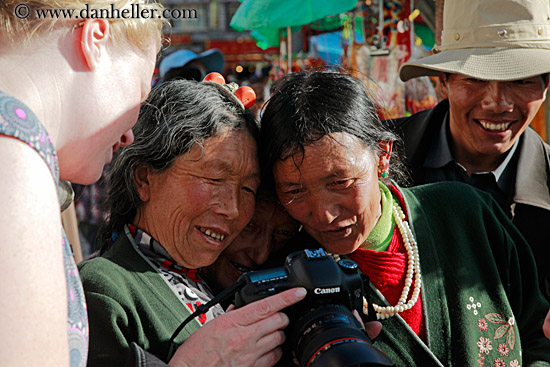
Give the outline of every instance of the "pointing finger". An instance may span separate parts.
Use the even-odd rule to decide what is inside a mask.
[[[287,290],[278,294],[274,295],[252,303],[232,312],[233,313],[240,312],[240,325],[249,325],[266,318],[287,307],[292,305],[305,298],[307,292],[305,288],[300,287]]]

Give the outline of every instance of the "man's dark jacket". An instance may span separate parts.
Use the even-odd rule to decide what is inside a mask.
[[[546,144],[533,129],[529,128],[521,136],[517,152],[518,156],[513,192],[505,210],[532,248],[537,263],[539,280],[542,289],[545,294],[544,279],[546,275],[550,276],[550,145]],[[403,143],[398,143],[396,147],[400,155],[410,172],[413,185],[426,184],[424,163],[431,147],[439,137],[441,127],[449,110],[448,100],[444,100],[432,109],[420,112],[409,117],[392,120],[386,120],[384,123],[393,130],[403,139]]]

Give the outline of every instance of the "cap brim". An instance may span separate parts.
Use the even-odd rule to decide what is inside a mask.
[[[465,49],[447,50],[418,60],[407,62],[400,67],[399,74],[402,81],[422,76],[437,76],[439,71],[466,75],[477,79],[501,81],[524,79],[541,74],[550,73],[550,50],[533,48],[471,48]]]
[[[159,66],[159,73],[162,78],[170,69],[180,67],[198,58],[198,56],[193,52],[189,50],[176,50],[162,59]]]
[[[224,63],[225,62],[223,54],[219,49],[209,49],[197,55],[197,59],[204,63],[209,72],[216,72],[223,73]]]
[[[170,54],[161,60],[159,67],[159,73],[162,78],[171,69],[181,67],[195,60],[201,61],[206,67],[208,72],[216,71],[222,73],[223,71],[225,59],[222,52],[218,49],[210,49],[198,54],[196,54],[189,50],[178,50]]]

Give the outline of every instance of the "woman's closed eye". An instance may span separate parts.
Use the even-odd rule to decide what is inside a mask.
[[[285,192],[285,194],[292,195],[297,195],[303,192],[305,190],[302,188],[297,188],[295,189],[289,190]]]
[[[286,191],[282,191],[280,195],[280,199],[283,206],[286,206],[292,203],[297,200],[299,200],[305,197],[306,195],[307,190],[305,188],[297,187],[298,188],[288,189]]]
[[[247,186],[243,186],[242,189],[243,190],[246,192],[251,193],[254,195],[256,195],[256,190],[255,190],[252,188]]]
[[[284,242],[290,239],[295,236],[298,232],[297,230],[279,229],[274,231],[273,235],[277,243],[278,242]]]
[[[247,225],[243,230],[243,231],[248,232],[254,232],[258,231],[259,227],[257,224],[251,221]]]
[[[211,183],[221,183],[225,180],[223,175],[212,172],[213,173],[205,172],[207,173],[197,174],[195,175],[191,174],[191,176],[193,176],[204,181]]]
[[[344,179],[342,180],[337,180],[333,181],[330,183],[329,184],[330,187],[339,188],[346,188],[352,185],[355,181],[355,179]]]

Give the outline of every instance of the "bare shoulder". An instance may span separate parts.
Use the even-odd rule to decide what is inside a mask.
[[[61,223],[56,186],[48,165],[36,151],[21,141],[0,135],[0,163],[1,168],[0,189],[0,242],[2,246],[2,256],[0,256],[0,291],[7,302],[0,302],[3,310],[0,314],[0,323],[6,332],[0,331],[0,337],[5,343],[3,351],[11,351],[0,356],[0,365],[33,365],[33,355],[41,355],[43,365],[52,365],[53,354],[45,356],[29,346],[35,346],[41,350],[60,350],[64,359],[68,357],[67,332],[67,287],[64,270]],[[56,360],[56,365],[62,365]],[[27,331],[34,330],[32,334]]]
[[[23,142],[12,138],[0,136],[0,157],[2,157],[2,178],[0,182],[0,204],[3,209],[0,218],[0,226],[3,230],[0,236],[6,240],[22,239],[42,233],[42,236],[54,235],[60,237],[60,217],[56,185],[48,166],[39,154]]]
[[[54,179],[48,166],[40,154],[23,141],[10,137],[0,135],[0,157],[2,157],[2,179],[0,182],[4,189],[16,190],[22,188],[41,183],[37,189],[46,191],[51,189],[55,194],[56,190]]]

